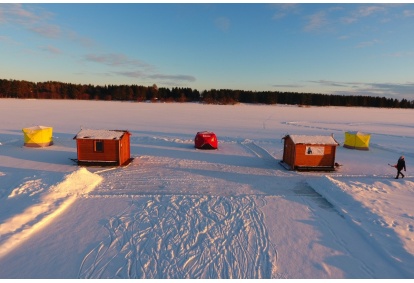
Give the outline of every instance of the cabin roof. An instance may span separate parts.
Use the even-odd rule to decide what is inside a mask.
[[[117,140],[121,138],[127,131],[115,130],[105,130],[85,129],[81,129],[81,131],[73,138],[76,139],[92,139],[113,140]]]
[[[314,136],[302,135],[289,135],[292,140],[294,144],[303,144],[322,145],[335,145],[335,146],[339,145],[337,141],[331,136],[324,136],[318,135]]]

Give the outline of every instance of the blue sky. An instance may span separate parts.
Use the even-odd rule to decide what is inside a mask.
[[[133,84],[147,86],[155,84],[159,87],[189,87],[200,91],[212,89],[229,89],[283,91],[381,96],[414,100],[414,4],[390,4],[372,3],[360,4],[264,3],[260,4],[238,3],[223,4],[211,3],[167,3],[83,4],[79,3],[57,4],[12,3],[0,5],[0,78],[32,81],[36,82],[57,81],[80,84],[105,85]]]

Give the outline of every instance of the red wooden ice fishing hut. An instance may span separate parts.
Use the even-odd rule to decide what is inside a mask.
[[[201,131],[203,132],[197,132],[197,133],[194,140],[195,142],[195,148],[200,149],[217,149],[218,147],[218,141],[216,136],[215,133],[206,131]]]
[[[282,165],[288,169],[293,170],[306,170],[327,171],[331,171],[335,170],[335,161],[336,147],[340,144],[331,136],[317,136],[295,135],[286,135],[284,138],[284,147]]]
[[[130,152],[130,134],[128,131],[120,130],[104,130],[82,129],[74,138],[77,143],[77,162],[81,165],[111,165],[109,166],[117,165],[119,166],[126,165],[131,161]]]

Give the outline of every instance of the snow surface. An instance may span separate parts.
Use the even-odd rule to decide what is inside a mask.
[[[304,144],[323,145],[338,145],[338,144],[335,139],[331,136],[323,136],[315,135],[317,136],[305,135],[289,135],[292,140],[293,144]]]
[[[0,279],[24,278],[290,278],[414,278],[414,180],[412,172],[414,135],[413,110],[396,109],[246,105],[221,106],[200,104],[0,99]],[[131,132],[131,154],[134,159],[127,167],[79,167],[72,161],[76,156],[76,144],[73,138],[81,128],[114,130],[122,128]],[[283,138],[286,134],[299,135],[332,135],[342,145],[337,147],[336,162],[342,165],[334,172],[302,172],[288,171],[279,164],[283,153]],[[44,148],[28,148],[23,146],[22,128],[46,124],[54,128],[54,145]],[[361,151],[342,148],[345,131],[371,132],[370,151]],[[203,129],[215,132],[219,141],[219,150],[195,150],[194,135]],[[388,164],[395,164],[400,155],[405,155],[407,166],[404,179],[395,180],[396,170]]]
[[[89,129],[81,129],[75,137],[77,139],[120,139],[125,133],[125,131],[109,130]]]

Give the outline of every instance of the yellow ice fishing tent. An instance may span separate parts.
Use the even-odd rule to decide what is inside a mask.
[[[349,132],[345,132],[345,138],[344,145],[342,145],[346,148],[362,150],[369,150],[370,134],[363,133],[357,131],[351,132],[347,131]]]
[[[24,146],[31,147],[44,147],[49,146],[53,144],[53,140],[52,135],[53,129],[52,127],[38,126],[33,126],[35,127],[24,128],[22,129],[24,136]]]

